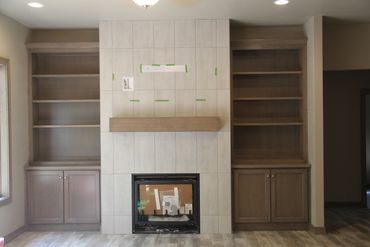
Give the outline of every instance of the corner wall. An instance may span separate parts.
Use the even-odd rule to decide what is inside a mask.
[[[132,234],[131,186],[131,173],[200,173],[201,233],[231,233],[231,183],[230,118],[230,77],[229,20],[181,20],[149,21],[104,21],[100,23],[100,48],[101,142],[102,161],[101,165],[102,217],[102,232],[108,234]],[[109,120],[111,116],[116,117],[216,116],[222,118],[223,128],[218,132],[118,133],[109,133]],[[188,73],[140,73],[140,64],[176,64],[188,64]],[[122,76],[133,76],[135,81],[135,90],[131,92],[122,92],[121,80]],[[216,66],[218,73],[214,73]]]
[[[308,79],[307,84],[308,106],[308,159],[311,166],[311,223],[313,227],[320,228],[324,227],[324,173],[323,150],[323,68],[323,21],[322,16],[313,16],[305,25],[305,31],[308,39],[307,52],[307,69]]]
[[[0,56],[10,59],[11,101],[10,103],[11,113],[11,124],[12,132],[11,136],[12,146],[12,160],[11,179],[12,199],[11,203],[0,207],[0,236],[5,236],[21,227],[25,224],[25,185],[24,166],[28,163],[29,157],[29,150],[28,109],[28,67],[27,52],[25,47],[25,43],[28,33],[28,29],[22,25],[5,16],[0,13]]]

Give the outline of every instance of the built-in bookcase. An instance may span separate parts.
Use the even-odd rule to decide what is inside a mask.
[[[304,79],[305,74],[304,51],[298,48],[290,49],[262,49],[235,48],[232,53],[233,75],[233,165],[243,164],[304,163],[306,159],[306,150],[305,83]]]
[[[47,52],[31,53],[32,103],[33,152],[33,163],[50,165],[57,164],[61,165],[66,164],[92,164],[99,163],[100,157],[100,137],[99,74],[99,52],[87,52],[79,51],[77,52],[73,51],[51,53]]]

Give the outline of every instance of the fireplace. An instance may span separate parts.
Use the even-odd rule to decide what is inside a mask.
[[[133,233],[200,233],[200,227],[199,174],[132,174],[132,208],[133,212],[132,217],[133,228]]]

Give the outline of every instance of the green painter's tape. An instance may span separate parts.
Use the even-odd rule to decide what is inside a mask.
[[[188,73],[188,65],[186,63],[185,68],[185,72]]]
[[[214,74],[215,72],[215,76],[218,76],[218,68],[216,66],[215,70]]]
[[[199,102],[205,102],[207,100],[204,98],[197,98],[196,101]]]
[[[170,102],[170,100],[168,99],[156,99],[155,102]]]
[[[166,66],[175,66],[175,64],[166,64]]]
[[[112,73],[112,81],[116,80],[115,79],[115,73]]]
[[[137,103],[141,102],[140,101],[140,99],[133,99],[131,100],[130,101],[130,102]]]
[[[144,65],[140,64],[140,73],[143,73],[143,67],[142,69],[143,66]]]
[[[160,64],[152,64],[152,66],[160,67]]]

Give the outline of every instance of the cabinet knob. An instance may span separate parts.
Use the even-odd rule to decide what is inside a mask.
[[[64,176],[64,180],[67,180],[68,178],[68,176]]]
[[[266,178],[269,178],[271,176],[268,174],[267,173]]]
[[[275,178],[275,175],[273,174],[272,173],[271,178]]]
[[[63,177],[62,176],[58,176],[59,179],[63,179]]]

